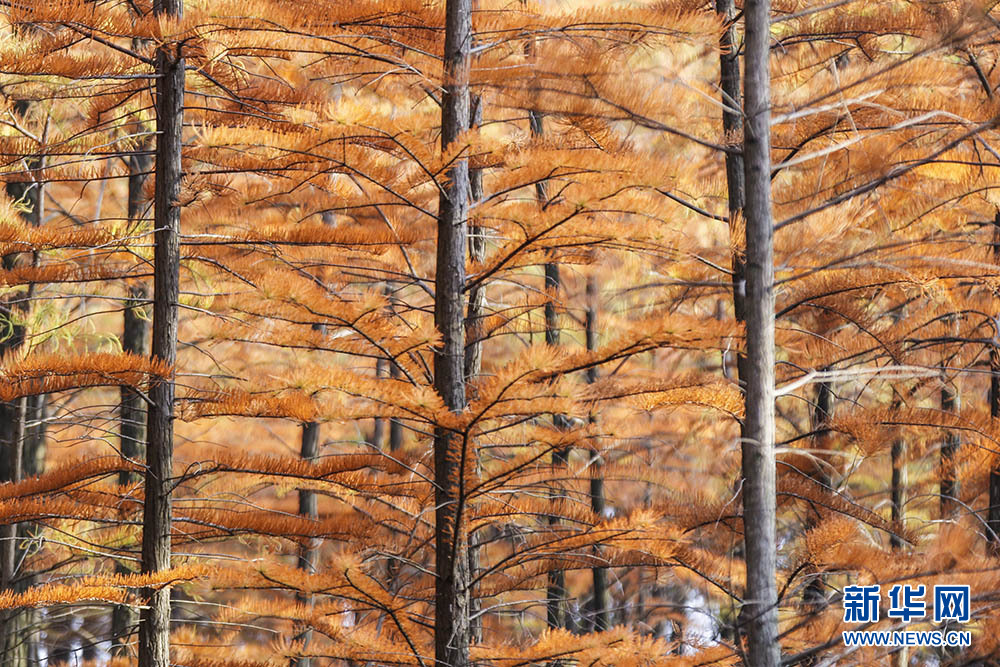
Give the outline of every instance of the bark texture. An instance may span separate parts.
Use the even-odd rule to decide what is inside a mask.
[[[464,523],[465,477],[474,455],[465,435],[437,426],[434,439],[436,589],[435,594],[435,660],[438,667],[464,667],[468,665],[472,631],[470,617],[468,538]],[[442,337],[441,345],[434,351],[434,386],[449,409],[457,413],[465,409],[465,312],[463,294],[465,286],[465,263],[470,192],[469,162],[463,157],[456,160],[448,171],[439,201],[435,279],[435,324]],[[471,41],[471,0],[447,0],[442,107],[442,147],[446,149],[470,126],[470,108],[469,77]]]
[[[0,403],[0,482],[17,481],[40,470],[39,452],[45,453],[43,423],[46,396],[30,396]],[[27,664],[36,637],[27,632],[32,613],[27,608],[0,611],[0,664],[16,666]],[[28,332],[25,324],[35,287],[32,283],[26,290],[17,290],[0,300],[0,357],[18,350],[26,343]],[[14,523],[0,527],[0,588],[17,592],[24,590],[31,580],[20,569],[22,546],[27,535],[27,525]],[[23,162],[28,171],[23,181],[6,183],[7,194],[12,201],[19,202],[25,207],[22,216],[30,226],[41,226],[44,216],[44,183],[35,179],[30,171],[44,165],[41,157],[33,156]],[[32,106],[25,100],[14,100],[13,115],[23,121]],[[24,263],[20,252],[2,256],[3,269],[11,269]],[[37,265],[38,253],[32,253],[30,263]]]
[[[1000,314],[994,316],[994,327],[992,345],[990,349],[990,365],[991,377],[989,393],[990,414],[995,419],[1000,417]],[[1000,465],[996,465],[990,472],[989,485],[989,504],[987,520],[990,529],[988,536],[991,542],[991,548],[994,553],[1000,551]],[[1000,210],[998,210],[993,221],[992,251],[994,263],[1000,265]]]
[[[173,366],[176,361],[178,327],[180,207],[178,201],[182,176],[181,160],[185,74],[185,62],[179,51],[179,45],[167,42],[156,52],[155,67],[159,76],[156,85],[156,130],[154,210],[154,290],[151,355]],[[145,475],[145,495],[141,568],[143,573],[153,573],[171,568],[171,547],[173,428],[175,388],[173,378],[153,382],[149,392],[147,467]],[[140,616],[139,643],[139,667],[165,667],[169,666],[170,587],[144,589],[146,604]],[[154,14],[180,18],[182,12],[182,0],[156,0]]]
[[[959,447],[959,437],[957,432],[953,430],[947,430],[944,435],[940,451],[940,514],[942,519],[950,517],[956,511],[956,499],[958,492],[958,484],[955,474],[954,459]],[[941,411],[948,413],[957,413],[960,407],[958,394],[954,386],[946,383],[941,388]]]
[[[319,424],[314,422],[306,422],[302,427],[300,456],[302,460],[311,462],[315,461],[319,454]],[[297,564],[298,568],[310,573],[315,573],[318,564],[320,539],[305,538],[299,549]],[[299,489],[298,494],[298,511],[299,515],[313,519],[318,518],[318,504],[316,495],[314,491]],[[307,647],[311,639],[312,633],[311,629],[304,628],[295,636],[295,640],[302,643],[303,647]],[[311,667],[313,661],[305,656],[290,660],[291,667]],[[297,594],[296,599],[298,603],[309,606],[313,604],[312,595]]]
[[[745,380],[745,398],[746,414],[742,447],[743,511],[747,586],[743,615],[747,631],[747,662],[752,667],[777,667],[780,663],[777,620],[776,559],[776,513],[774,435],[775,431],[774,342],[775,317],[774,304],[773,221],[770,179],[770,74],[769,70],[770,0],[747,0],[744,8],[746,36],[745,59],[744,167],[746,194],[746,320],[747,354]]]
[[[608,582],[608,569],[604,567],[591,567],[593,589],[590,612],[591,616],[590,627],[592,631],[603,631],[609,629],[610,622]],[[591,510],[599,517],[604,516],[606,504],[604,484],[603,460],[599,447],[595,446],[591,453],[592,457],[590,484]],[[586,288],[587,307],[585,317],[585,326],[586,350],[591,351],[597,350],[598,285],[593,275],[587,277]],[[593,366],[586,370],[586,380],[589,385],[597,381],[597,368]],[[601,549],[598,545],[595,549],[595,555],[600,557]]]

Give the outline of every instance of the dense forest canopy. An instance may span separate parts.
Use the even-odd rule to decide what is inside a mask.
[[[657,1],[332,0],[8,0],[0,11],[0,487],[0,665],[377,666],[919,665],[993,664],[1000,660],[1000,135],[1000,9],[979,1],[834,0]],[[856,632],[885,633],[880,645],[851,645]]]

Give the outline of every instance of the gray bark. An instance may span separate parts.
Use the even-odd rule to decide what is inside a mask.
[[[319,454],[319,424],[312,422],[303,423],[300,456],[302,460],[311,462],[316,460]],[[319,557],[319,539],[304,538],[304,542],[300,545],[297,562],[298,568],[311,573],[316,573]],[[298,491],[299,501],[298,511],[300,515],[313,519],[318,518],[318,500],[314,491],[301,489]],[[308,646],[312,635],[311,629],[305,628],[296,635],[295,640],[302,642],[304,646]],[[294,667],[310,667],[312,663],[311,658],[293,658],[289,663]],[[308,595],[297,594],[296,599],[299,603],[308,606],[313,604],[312,596]]]
[[[483,335],[482,320],[485,314],[485,283],[478,283],[469,290],[466,325],[466,342],[465,371],[467,379],[472,379],[481,373]],[[470,258],[474,261],[480,262],[484,260],[486,255],[485,228],[476,225],[469,227],[468,241]],[[470,201],[473,205],[481,200],[484,194],[482,170],[469,168]],[[477,127],[482,121],[482,102],[480,96],[470,94],[470,127]]]
[[[17,481],[23,479],[29,470],[31,475],[38,471],[40,451],[44,452],[44,434],[43,421],[46,396],[31,396],[0,403],[0,481]],[[35,639],[25,633],[31,618],[31,610],[14,609],[0,612],[0,663],[13,666],[26,664]],[[28,313],[35,288],[33,284],[23,291],[18,290],[0,302],[0,315],[6,322],[0,333],[0,355],[17,350],[25,344],[27,332],[21,321]],[[27,587],[29,578],[18,572],[21,546],[26,535],[25,525],[16,523],[0,527],[0,588],[21,591]],[[37,227],[41,225],[44,215],[44,184],[26,175],[23,182],[7,183],[7,195],[14,201],[20,201],[26,208],[23,216],[28,224]],[[24,119],[31,107],[28,100],[15,100],[13,108],[14,116]],[[12,253],[2,257],[2,264],[5,269],[15,268],[20,262],[20,253]],[[43,166],[40,156],[29,156],[24,161],[26,168],[33,169]],[[31,263],[37,266],[38,254],[32,252]],[[29,420],[35,421],[36,426],[28,428]]]
[[[389,451],[393,453],[397,452],[401,449],[403,441],[403,433],[402,424],[400,420],[396,418],[391,418],[389,422]],[[399,379],[402,375],[399,368],[395,363],[390,363],[390,377],[394,379]]]
[[[544,284],[549,297],[544,306],[545,340],[547,345],[558,347],[561,343],[561,333],[554,301],[561,288],[561,277],[558,263],[550,261],[544,264]],[[546,595],[546,615],[548,627],[565,628],[567,623],[565,606],[568,596],[564,570],[553,570],[548,573],[548,581]],[[534,110],[529,110],[529,122],[532,135],[537,137],[544,134],[544,123],[542,114]],[[552,467],[557,472],[567,466],[569,452],[564,450],[552,452]],[[540,206],[544,206],[548,199],[547,192],[547,182],[543,180],[536,183],[536,198]],[[555,428],[562,429],[569,427],[564,415],[557,414],[552,416]],[[550,526],[555,527],[559,525],[559,519],[551,514],[547,519]],[[561,492],[557,485],[552,488],[552,499],[557,500]]]
[[[7,461],[4,480],[17,481],[23,478],[22,468],[26,398],[21,398],[4,404],[4,417],[10,420],[4,422],[4,457]],[[24,631],[27,617],[23,610],[13,609],[0,612],[0,664],[15,666],[25,665],[27,661],[27,648]],[[5,591],[11,590],[18,591],[23,589],[23,581],[18,572],[19,567],[19,547],[18,530],[19,524],[13,523],[0,527],[0,587]]]
[[[180,55],[178,45],[167,44],[156,52],[155,67],[159,76],[156,85],[156,128],[154,218],[154,293],[151,355],[173,366],[176,361],[178,325],[180,207],[178,203],[182,176],[181,160],[185,74],[185,60]],[[141,563],[142,573],[154,573],[171,568],[171,547],[173,428],[175,388],[173,377],[152,382],[149,392],[147,467],[145,475],[145,495]],[[139,618],[139,667],[165,667],[169,666],[170,587],[144,589],[146,604]],[[179,17],[182,13],[182,0],[157,0],[153,7],[156,14]]]
[[[479,283],[470,289],[467,308],[465,354],[465,377],[467,381],[476,377],[481,373],[484,332],[482,324],[485,313],[485,283]],[[471,260],[482,262],[486,256],[485,228],[471,225],[468,236],[468,247]],[[477,531],[469,531],[468,565],[470,585],[477,578],[480,568],[479,564],[481,533]],[[482,641],[482,622],[479,613],[481,609],[480,599],[470,587],[470,642],[477,643]],[[484,193],[482,168],[469,168],[470,206],[473,206],[482,200]],[[482,120],[482,101],[480,96],[470,91],[470,127],[478,127]],[[476,465],[478,475],[480,466],[477,460]]]
[[[959,434],[953,430],[946,430],[940,451],[940,512],[941,518],[948,518],[956,508],[956,499],[958,491],[958,483],[955,477],[954,459],[959,447]],[[959,408],[959,397],[953,385],[945,384],[941,390],[941,408],[942,412],[957,413]]]
[[[464,518],[464,476],[472,443],[460,434],[437,426],[434,439],[436,589],[435,594],[435,656],[437,667],[464,667],[469,664],[469,650],[471,641],[468,542]],[[458,158],[449,170],[439,200],[435,278],[435,324],[443,339],[434,356],[434,385],[447,407],[455,413],[465,409],[465,317],[463,293],[465,286],[465,260],[470,192],[470,179],[467,158]],[[471,41],[471,0],[446,0],[441,143],[446,150],[469,126],[470,114],[469,78]]]
[[[769,70],[770,0],[747,0],[744,8],[746,37],[745,62],[744,166],[746,195],[746,319],[747,353],[745,383],[745,427],[742,445],[743,513],[747,585],[745,603],[741,615],[746,619],[748,644],[747,661],[751,667],[777,667],[780,663],[780,647],[778,642],[776,572],[776,502],[774,441],[775,435],[774,338],[775,316],[774,306],[773,221],[770,179],[770,74]]]
[[[386,419],[380,416],[376,416],[373,420],[373,428],[371,440],[371,444],[377,448],[381,448],[385,439]],[[376,362],[376,366],[375,370],[376,378],[381,378],[385,377],[388,363],[388,359],[380,358]]]
[[[593,588],[590,613],[591,617],[590,627],[592,631],[604,631],[610,628],[608,589],[608,572],[606,567],[591,567]],[[591,465],[590,492],[591,508],[599,521],[604,515],[606,505],[604,488],[603,459],[600,454],[599,448],[595,446],[591,453],[593,460]],[[586,293],[587,305],[585,317],[586,350],[593,351],[597,349],[597,320],[598,310],[597,295],[598,291],[596,279],[592,276],[588,276],[586,284]],[[587,369],[585,377],[588,385],[597,381],[597,368],[592,366]],[[601,549],[598,545],[595,549],[595,554],[600,557]]]
[[[827,424],[831,415],[833,395],[830,381],[818,383],[817,393],[812,422],[814,455],[817,461],[815,471],[811,476],[821,486],[829,488],[831,481],[823,466],[825,459],[819,454],[825,449],[829,431]],[[811,579],[803,592],[802,601],[806,610],[815,613],[821,611],[826,604],[825,589],[826,580],[824,574],[813,569],[810,573]],[[814,512],[810,513],[806,521],[806,530],[813,528],[819,523],[821,516],[815,507]]]

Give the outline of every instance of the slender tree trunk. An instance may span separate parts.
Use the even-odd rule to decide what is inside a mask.
[[[959,445],[959,437],[957,432],[949,429],[945,432],[940,452],[940,514],[942,519],[947,518],[953,514],[956,508],[956,499],[958,491],[958,484],[955,476],[954,461]],[[941,388],[941,411],[949,413],[957,413],[959,408],[959,398],[955,387],[946,383]]]
[[[730,24],[720,37],[720,86],[723,93],[723,128],[730,141],[742,133],[742,116],[741,111],[742,99],[736,25],[735,21],[736,9],[734,0],[716,0],[716,10]],[[730,233],[732,237],[740,233],[736,222],[742,217],[746,195],[743,154],[739,153],[727,153],[725,157]],[[746,257],[737,250],[732,256],[734,313],[737,321],[742,323],[746,321],[745,307],[746,283]],[[739,355],[737,359],[738,372],[743,370],[744,355]],[[733,248],[742,246],[741,239],[733,238]]]
[[[903,508],[905,501],[905,488],[906,484],[905,469],[906,443],[901,436],[892,441],[890,453],[891,461],[891,519],[894,525],[900,525],[903,517]],[[890,537],[890,546],[893,551],[901,550],[903,542],[894,532]]]
[[[44,416],[45,396],[31,396],[0,403],[0,482],[23,480],[27,471],[37,472],[39,452],[32,444],[38,444],[43,452],[44,432],[43,422],[38,419],[30,429],[27,422]],[[27,664],[33,639],[25,633],[32,614],[28,609],[14,609],[0,612],[0,664],[16,666]],[[23,322],[30,310],[35,284],[30,284],[25,291],[18,290],[0,302],[0,316],[7,321],[3,331],[6,336],[0,343],[0,357],[25,346],[28,333]],[[0,527],[0,589],[25,590],[30,579],[19,572],[21,545],[26,535],[26,525],[16,523]],[[23,182],[7,183],[7,195],[14,201],[19,201],[27,208],[23,216],[29,225],[39,227],[44,219],[44,184],[28,173]],[[16,100],[13,107],[13,115],[23,120],[30,110],[30,101]],[[19,265],[19,253],[11,253],[2,257],[3,268],[10,269]],[[28,170],[44,167],[42,158],[30,157],[24,161]],[[32,252],[31,264],[37,267],[38,253]],[[26,452],[30,452],[31,460],[29,464]]]
[[[610,628],[608,588],[608,568],[599,566],[591,568],[593,591],[590,611],[591,615],[590,630],[600,632]],[[595,445],[591,451],[592,461],[590,473],[590,493],[591,509],[598,519],[604,516],[606,505],[604,484],[603,461],[599,447]],[[588,275],[586,283],[585,343],[587,351],[595,351],[597,347],[598,285],[593,275]],[[593,366],[586,370],[585,378],[588,385],[597,381],[597,368]],[[600,558],[602,551],[599,546],[595,548],[595,555]],[[595,420],[592,414],[591,423]]]
[[[300,456],[302,460],[312,462],[316,460],[319,454],[319,424],[312,422],[303,423],[302,431]],[[297,563],[298,568],[310,573],[316,573],[319,557],[319,539],[306,538],[300,546]],[[298,514],[315,520],[318,516],[318,506],[316,494],[310,490],[300,489],[298,492],[299,500]],[[296,635],[295,640],[302,643],[303,647],[307,647],[311,639],[312,633],[311,629],[305,628]],[[312,663],[311,658],[295,658],[290,661],[291,667],[310,667]],[[307,606],[312,606],[313,600],[311,595],[296,594],[297,603]]]
[[[770,0],[747,0],[744,8],[746,35],[744,92],[746,97],[744,123],[744,163],[746,194],[745,212],[747,244],[746,291],[747,356],[745,382],[745,432],[742,446],[743,506],[747,588],[743,612],[748,624],[748,664],[752,667],[777,667],[780,662],[777,619],[776,560],[776,500],[774,439],[775,435],[774,338],[775,316],[774,305],[773,224],[770,179],[770,74],[769,70]]]
[[[373,428],[371,440],[371,445],[377,448],[381,448],[385,437],[386,418],[377,416],[373,420]],[[379,358],[376,362],[376,366],[375,370],[376,378],[381,378],[385,377],[389,361],[383,358]]]
[[[830,486],[831,481],[823,466],[826,461],[822,454],[825,450],[829,432],[827,425],[831,415],[833,393],[829,380],[817,384],[817,393],[812,422],[814,456],[816,460],[815,472],[811,476],[816,482],[826,488]],[[826,582],[824,574],[814,568],[810,573],[812,577],[802,594],[803,607],[809,612],[818,613],[826,606],[825,586]],[[816,526],[821,518],[818,511],[809,514],[805,524],[807,530]]]
[[[902,526],[903,510],[905,501],[906,477],[905,465],[906,449],[906,441],[900,436],[893,440],[890,451],[891,465],[890,509],[893,526]],[[892,654],[891,661],[892,667],[906,667],[909,663],[909,651],[908,647],[903,647]],[[894,531],[890,536],[890,549],[895,552],[902,549],[903,541]],[[901,406],[901,401],[898,399],[893,402],[893,412]]]
[[[989,529],[988,538],[991,543],[991,551],[995,554],[1000,551],[1000,462],[991,469],[989,481],[989,504],[987,516],[987,521]],[[1000,330],[994,330],[993,335],[993,341],[990,351],[990,361],[991,379],[989,392],[990,414],[995,419],[1000,417]],[[992,247],[994,263],[1000,265],[1000,209],[994,214]]]
[[[176,361],[178,325],[180,207],[178,201],[182,176],[181,160],[185,74],[185,61],[180,55],[178,45],[166,44],[157,51],[155,65],[158,76],[156,87],[156,128],[154,218],[154,293],[151,355],[173,367]],[[152,382],[149,393],[147,467],[145,475],[145,495],[141,568],[143,573],[154,573],[171,568],[171,548],[173,429],[175,385],[172,377]],[[139,633],[139,667],[165,667],[169,666],[170,588],[165,586],[145,589],[146,606],[142,609]],[[155,14],[179,18],[182,13],[182,0],[158,0],[154,5]]]
[[[906,465],[906,440],[900,435],[892,441],[890,452],[891,478],[890,483],[890,509],[893,525],[901,527],[904,516],[905,496],[907,484]],[[895,530],[890,536],[890,547],[894,552],[903,548],[903,541]],[[905,305],[893,311],[893,322],[897,323],[905,317]],[[894,412],[904,405],[902,396],[896,396],[891,405],[891,410]],[[907,654],[904,649],[896,654],[902,657]]]
[[[22,468],[26,399],[22,398],[3,403],[4,457],[6,463],[3,477],[5,481],[18,481],[24,476]],[[24,632],[26,616],[22,609],[3,610],[0,616],[0,664],[18,667],[27,663],[27,656]],[[0,534],[2,541],[0,552],[0,590],[20,590],[18,573],[19,567],[19,554],[18,523],[3,525]]]
[[[481,373],[484,336],[483,319],[485,315],[485,283],[479,283],[470,290],[467,308],[465,354],[465,377],[467,381],[475,378]],[[471,226],[469,230],[468,243],[470,258],[479,263],[485,260],[486,250],[485,236],[486,228],[479,226]],[[482,621],[479,615],[481,604],[474,590],[470,589],[470,642],[477,643],[482,642]],[[469,582],[475,581],[479,573],[480,543],[483,535],[478,531],[470,531],[468,552],[469,560]],[[484,193],[482,168],[469,168],[470,202],[473,207],[482,200]],[[482,121],[482,97],[470,92],[470,127],[478,127]],[[475,466],[478,475],[481,471],[477,460]]]
[[[129,387],[122,386],[120,390],[120,450],[123,457],[140,462],[145,462],[146,426],[146,411],[142,396]],[[149,353],[147,341],[148,320],[143,311],[149,296],[147,284],[137,283],[129,287],[129,296],[123,312],[123,331],[121,342],[123,351],[143,357]],[[135,229],[141,222],[146,204],[143,189],[153,159],[144,143],[128,160],[129,175],[127,185],[127,214],[130,227]],[[112,614],[111,634],[112,642],[111,655],[128,656],[128,640],[135,622],[135,615],[130,606],[116,605]],[[137,473],[124,471],[119,474],[118,483],[123,486],[137,484],[142,477]],[[124,574],[133,571],[119,561],[116,565],[116,572]]]
[[[545,320],[545,335],[546,343],[551,346],[559,346],[561,335],[554,301],[561,287],[559,267],[555,262],[549,262],[544,265],[546,291],[549,296],[544,308]],[[567,622],[565,604],[568,597],[564,570],[558,569],[549,572],[546,598],[548,626],[554,628],[565,628]],[[569,450],[553,450],[552,455],[552,467],[555,475],[563,474],[567,466]],[[564,415],[556,414],[553,418],[553,424],[557,429],[564,430],[569,426]],[[552,500],[557,503],[562,493],[561,486],[558,482],[553,486]],[[561,523],[554,513],[548,517],[549,525],[554,529]],[[544,198],[544,184],[538,183],[539,196]]]
[[[393,453],[397,452],[401,449],[403,440],[403,432],[401,420],[392,417],[389,421],[389,451]],[[402,375],[399,368],[395,363],[390,363],[390,377],[394,379],[399,379]]]
[[[471,641],[468,542],[465,521],[465,475],[475,460],[474,443],[461,435],[441,426],[434,428],[436,589],[435,594],[435,656],[438,667],[466,667],[469,663],[469,650]],[[463,304],[470,186],[468,161],[464,157],[456,160],[448,171],[439,201],[435,279],[435,324],[443,339],[434,356],[434,383],[446,406],[455,413],[465,409],[465,315]],[[442,101],[442,148],[447,149],[470,125],[470,100],[471,0],[447,0],[445,12],[444,81]]]
[[[483,333],[482,321],[485,314],[485,283],[477,283],[469,292],[466,321],[465,370],[466,379],[476,378],[481,372],[482,361]],[[486,250],[485,236],[486,228],[472,224],[469,228],[468,240],[469,252],[472,261],[481,262],[485,260]],[[479,202],[484,196],[482,169],[469,168],[470,199],[473,206]],[[477,127],[482,121],[482,101],[480,95],[470,94],[470,127]]]
[[[558,263],[550,261],[544,265],[544,276],[547,299],[544,307],[545,333],[546,345],[559,346],[561,337],[555,301],[561,289],[561,277]],[[568,597],[565,581],[565,573],[562,569],[549,571],[546,598],[546,615],[548,627],[565,628],[567,622],[565,604]],[[529,110],[529,122],[532,135],[538,137],[544,134],[544,123],[542,114],[534,110]],[[569,452],[564,450],[552,452],[552,466],[556,474],[567,466]],[[543,180],[536,184],[536,198],[540,206],[544,206],[547,201],[547,182]],[[555,414],[552,421],[556,428],[561,430],[569,427],[564,415]],[[554,529],[560,523],[556,515],[550,515],[547,520]],[[562,492],[556,484],[552,491],[553,500],[557,501]]]

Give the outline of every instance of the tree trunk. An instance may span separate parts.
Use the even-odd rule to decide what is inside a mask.
[[[775,319],[774,304],[773,225],[770,179],[770,75],[769,70],[770,0],[747,0],[744,8],[746,33],[744,92],[746,97],[744,121],[744,165],[746,192],[746,320],[747,352],[745,384],[745,431],[742,445],[743,511],[747,587],[743,614],[749,626],[747,659],[750,667],[777,667],[780,662],[777,619],[776,560],[776,500],[774,439],[775,435],[774,338]]]
[[[958,484],[955,476],[954,461],[959,445],[959,438],[958,433],[952,430],[946,430],[941,446],[940,455],[940,515],[942,519],[950,517],[956,509],[956,499],[958,491]],[[946,383],[941,388],[941,411],[948,413],[957,413],[959,408],[959,398],[955,387]]]
[[[403,432],[401,420],[392,417],[389,421],[389,451],[393,453],[397,452],[401,449],[403,440]],[[395,363],[390,363],[390,377],[394,379],[399,379],[402,375],[399,368]]]
[[[172,367],[176,361],[178,325],[180,208],[178,202],[182,176],[181,162],[185,73],[185,63],[179,52],[179,45],[167,44],[157,50],[155,66],[159,76],[157,80],[154,221],[155,232],[153,321],[151,354]],[[153,573],[171,568],[171,544],[174,381],[171,377],[153,381],[149,391],[147,468],[145,475],[145,494],[141,567],[143,573]],[[142,609],[139,633],[139,667],[169,667],[170,595],[169,586],[145,589],[146,606]],[[182,0],[157,0],[154,6],[155,14],[179,18],[182,13]]]
[[[146,420],[147,416],[142,396],[129,387],[122,386],[120,390],[120,450],[123,457],[139,462],[145,462]],[[142,282],[129,286],[129,296],[123,312],[123,331],[121,342],[123,351],[139,356],[145,356],[149,353],[147,341],[148,319],[143,312],[148,296],[148,286]],[[130,228],[135,229],[141,222],[146,201],[142,191],[152,160],[145,144],[127,160],[129,169],[127,200],[127,214]],[[124,605],[116,605],[112,613],[111,636],[112,643],[111,654],[117,656],[128,656],[128,640],[135,622],[135,615],[131,607]],[[142,477],[137,473],[124,471],[119,474],[118,483],[123,486],[137,484]],[[131,573],[131,569],[119,561],[116,565],[116,572],[122,574]]]
[[[549,261],[544,264],[544,282],[547,299],[544,308],[545,330],[545,340],[547,345],[554,346],[560,345],[561,333],[558,322],[555,300],[561,288],[561,277],[558,263]],[[565,573],[561,569],[548,572],[548,582],[546,594],[546,614],[548,626],[554,628],[565,628],[567,623],[565,605],[568,596],[565,581]],[[544,134],[543,115],[534,110],[529,110],[529,119],[531,134],[537,138]],[[552,451],[552,466],[555,473],[567,466],[569,451]],[[547,200],[547,182],[543,180],[536,183],[536,198],[540,206],[544,206]],[[564,415],[553,415],[553,424],[558,429],[565,429],[568,425]],[[553,488],[551,493],[554,503],[562,493],[557,483]],[[554,515],[550,515],[547,520],[550,526],[555,527],[559,525],[559,519]]]
[[[831,415],[833,393],[829,380],[818,384],[812,423],[814,456],[816,461],[814,472],[810,475],[812,479],[825,488],[829,488],[831,481],[823,466],[827,459],[822,455],[825,450],[829,431],[827,424]],[[802,602],[806,612],[819,613],[826,605],[825,587],[826,581],[823,573],[812,568],[810,572],[811,578],[802,595]],[[821,516],[817,510],[809,514],[805,524],[806,531],[819,524]]]
[[[370,444],[376,448],[381,448],[385,437],[385,432],[386,418],[377,415],[373,420],[373,429]],[[376,362],[375,374],[377,379],[385,378],[388,361],[383,358],[379,358]]]
[[[483,331],[482,322],[485,312],[485,283],[478,283],[469,290],[466,322],[465,371],[465,379],[472,379],[480,374],[482,361]],[[485,260],[486,249],[485,236],[485,228],[473,225],[469,229],[468,239],[469,253],[472,261],[481,262]],[[482,170],[469,168],[469,177],[470,199],[473,205],[481,200],[484,194]],[[482,122],[482,105],[481,96],[470,94],[470,127],[476,127]]]
[[[560,569],[548,572],[547,601],[547,624],[553,628],[565,628],[567,623],[565,603],[568,597],[564,571]],[[546,292],[549,298],[545,305],[545,336],[547,345],[558,346],[561,338],[555,306],[552,301],[561,287],[559,265],[553,262],[547,262],[544,267]],[[569,455],[568,450],[553,450],[552,455],[553,474],[560,475],[566,469]],[[553,418],[553,424],[557,429],[564,430],[569,426],[564,415],[556,414]],[[552,495],[553,502],[557,502],[562,494],[561,483],[553,484]],[[550,526],[554,528],[560,524],[556,515],[550,515],[548,519]],[[538,187],[542,188],[543,184],[539,182]]]
[[[610,628],[607,567],[591,567],[593,589],[591,605],[591,630],[599,632]],[[591,509],[599,521],[604,516],[606,504],[604,487],[603,462],[599,448],[595,445],[591,453],[592,459],[590,477],[590,493]],[[598,286],[595,278],[591,274],[586,281],[585,343],[587,351],[594,351],[597,347]],[[586,383],[593,384],[597,379],[597,368],[592,366],[586,370]],[[600,557],[602,550],[599,546],[595,548],[595,556]],[[595,419],[591,416],[592,424]]]
[[[905,441],[899,436],[892,442],[890,454],[891,460],[891,519],[894,526],[902,526],[903,510],[905,499],[905,488],[906,484],[905,473],[905,454],[906,450]],[[893,551],[901,549],[903,544],[901,538],[894,533],[890,537],[890,546]]]
[[[475,453],[468,451],[472,443],[460,434],[438,425],[435,429],[434,443],[436,588],[435,593],[435,656],[438,667],[467,667],[471,642],[468,540],[464,523],[466,471],[474,463]],[[469,168],[466,158],[458,158],[448,171],[440,194],[435,275],[435,324],[441,335],[441,343],[434,354],[434,385],[447,407],[455,413],[465,409],[465,329],[463,299],[470,191]],[[471,36],[471,0],[447,0],[446,5],[441,141],[445,150],[469,127],[470,113],[469,79]]]
[[[988,538],[991,542],[991,551],[995,554],[1000,551],[1000,463],[994,465],[990,473],[989,484],[989,503],[987,521],[989,529]],[[1000,330],[994,330],[990,352],[990,361],[991,379],[989,392],[990,414],[995,419],[1000,417]],[[1000,265],[1000,209],[994,214],[992,247],[994,263]]]
[[[19,481],[23,476],[22,468],[26,399],[22,397],[3,404],[2,423],[5,467],[3,481]],[[24,610],[13,609],[0,612],[0,664],[15,667],[28,664],[24,630],[26,618]],[[0,531],[0,588],[5,591],[24,589],[18,575],[19,557],[18,523],[3,525]]]
[[[477,283],[470,291],[467,308],[464,373],[467,381],[475,378],[481,373],[484,336],[483,319],[485,315],[485,295],[486,283]],[[486,228],[473,225],[469,230],[468,243],[470,258],[479,263],[485,260],[486,250],[485,236]],[[483,538],[481,532],[471,530],[469,534],[468,563],[470,585],[477,578],[479,571],[480,544]],[[477,643],[482,641],[482,621],[479,615],[482,604],[471,587],[469,592],[470,606],[470,642]],[[482,200],[484,193],[482,168],[469,168],[470,204],[473,206]],[[482,97],[470,92],[470,127],[478,127],[482,120]],[[479,462],[475,461],[477,476],[479,473]]]
[[[28,421],[44,415],[45,396],[31,396],[0,403],[0,482],[14,482],[23,479],[27,470],[37,472],[38,450],[29,445],[28,440],[38,443],[43,441],[44,433],[41,422],[36,422],[37,427],[28,428]],[[29,639],[25,632],[32,611],[25,609],[13,609],[0,612],[0,664],[18,666],[27,664],[29,653]],[[6,320],[4,328],[6,337],[0,343],[0,357],[21,348],[26,342],[28,333],[23,322],[28,313],[35,287],[32,283],[23,291],[18,290],[0,302],[0,317]],[[0,527],[0,589],[22,591],[28,584],[30,579],[18,573],[20,556],[19,551],[25,534],[24,525],[15,523]],[[37,227],[42,224],[44,213],[44,194],[43,183],[33,179],[31,174],[26,174],[23,182],[8,183],[5,188],[12,201],[20,201],[27,209],[23,215],[29,225]],[[31,107],[28,100],[15,100],[13,107],[14,116],[23,120]],[[12,253],[2,257],[3,268],[10,269],[19,265],[19,253]],[[44,166],[41,158],[31,157],[25,160],[25,166],[30,170]],[[37,265],[38,253],[32,253],[31,265]],[[26,448],[31,451],[32,461],[26,464]]]
[[[303,461],[315,461],[319,454],[319,424],[312,422],[303,423],[300,456]],[[298,568],[310,573],[316,573],[319,557],[319,539],[306,538],[300,546],[297,563]],[[299,504],[298,511],[300,515],[312,519],[318,518],[318,506],[316,494],[310,490],[300,489],[298,493],[299,497]],[[312,633],[311,629],[305,628],[294,637],[296,641],[302,642],[303,647],[307,647],[310,641]],[[310,667],[312,661],[308,658],[295,658],[289,663],[294,667]],[[312,596],[308,595],[297,594],[296,599],[299,604],[309,606],[313,604]]]

